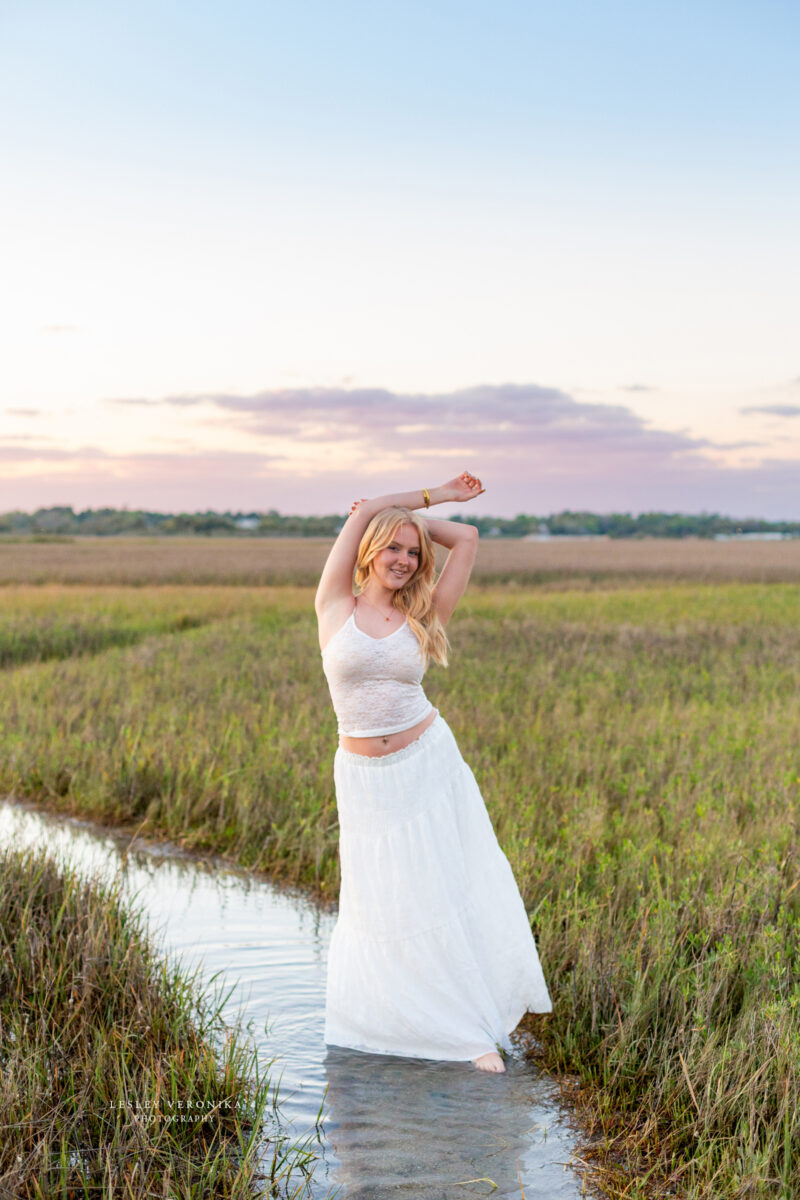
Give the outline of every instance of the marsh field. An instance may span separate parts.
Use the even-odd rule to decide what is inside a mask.
[[[473,579],[448,628],[452,648],[450,669],[428,668],[425,690],[449,723],[479,784],[528,908],[555,1008],[552,1017],[531,1019],[542,1065],[567,1077],[587,1128],[584,1158],[598,1167],[610,1196],[795,1197],[800,1193],[800,693],[800,543],[522,543],[482,540]],[[337,828],[331,764],[337,739],[316,636],[312,591],[330,542],[100,539],[88,542],[0,544],[0,789],[58,809],[136,828],[305,886],[332,904],[338,887]]]
[[[0,584],[50,582],[143,585],[156,583],[250,585],[295,584],[313,586],[318,578],[332,541],[324,538],[43,537],[14,538],[0,536]],[[487,583],[546,584],[565,581],[584,584],[613,580],[666,579],[780,581],[800,581],[800,540],[715,542],[705,539],[550,539],[543,541],[501,538],[481,538],[472,580]],[[444,563],[444,551],[437,547],[437,563]]]

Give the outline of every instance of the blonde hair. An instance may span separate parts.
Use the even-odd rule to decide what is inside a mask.
[[[406,616],[409,626],[419,641],[426,668],[431,657],[442,666],[448,666],[447,652],[450,647],[445,630],[434,608],[432,599],[435,565],[435,556],[432,539],[424,521],[411,510],[402,506],[392,506],[381,510],[371,519],[361,539],[357,554],[354,579],[359,592],[363,590],[371,574],[373,560],[379,552],[392,543],[402,525],[410,524],[418,531],[420,544],[419,562],[409,581],[395,591],[392,601],[394,607]]]

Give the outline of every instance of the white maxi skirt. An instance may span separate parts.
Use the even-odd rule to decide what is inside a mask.
[[[440,1060],[472,1060],[499,1047],[510,1049],[509,1035],[525,1012],[546,1013],[553,1010],[529,920],[509,863],[497,841],[481,792],[442,714],[411,744],[385,756],[369,757],[336,748],[334,775],[340,830],[341,884],[338,915],[329,946],[324,1042],[363,1051]]]

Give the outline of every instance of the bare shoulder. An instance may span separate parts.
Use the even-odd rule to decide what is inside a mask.
[[[352,594],[348,597],[337,596],[317,609],[319,644],[322,651],[330,640],[347,621],[354,608],[354,598]]]

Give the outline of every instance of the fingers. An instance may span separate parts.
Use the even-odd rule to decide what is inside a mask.
[[[465,482],[472,492],[474,496],[481,494],[485,491],[479,478],[473,475],[469,471],[464,471],[459,478]]]

